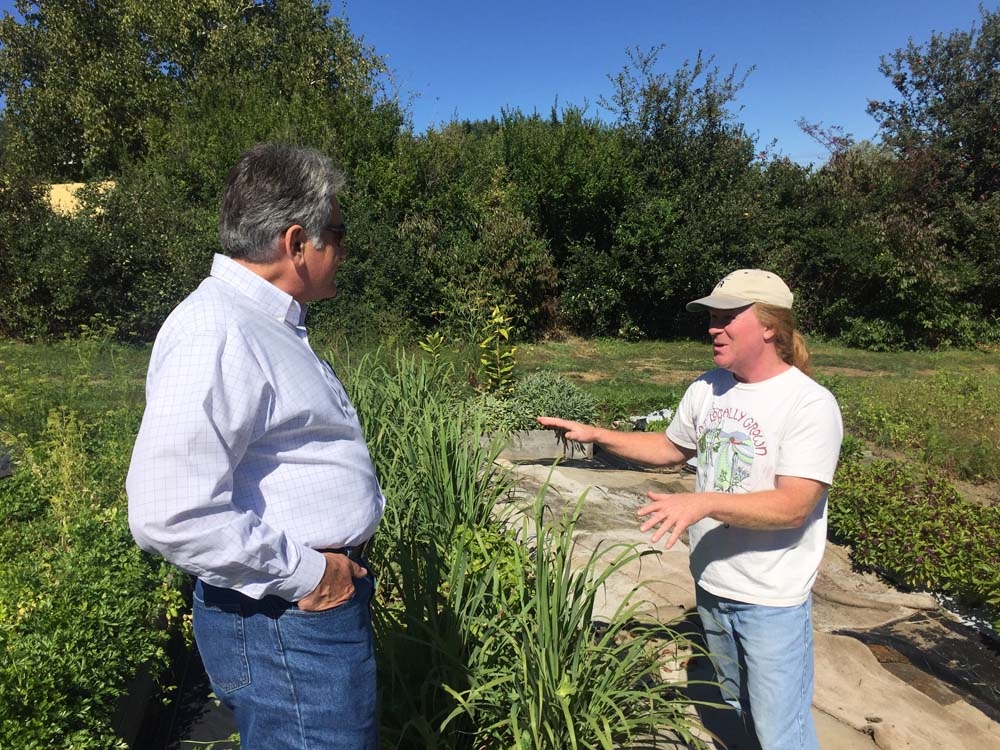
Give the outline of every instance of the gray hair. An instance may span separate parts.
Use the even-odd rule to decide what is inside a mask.
[[[227,176],[221,204],[219,223],[221,246],[232,257],[260,263],[276,260],[278,253],[278,237],[291,225],[300,224],[314,243],[319,243],[322,230],[329,220],[332,201],[345,183],[344,175],[334,167],[330,159],[316,150],[276,144],[259,144],[242,154]]]

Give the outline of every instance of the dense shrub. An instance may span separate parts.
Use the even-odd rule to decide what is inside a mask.
[[[597,402],[584,390],[563,376],[544,371],[538,371],[517,379],[510,393],[505,395],[483,394],[476,399],[477,407],[482,410],[485,428],[492,431],[509,432],[539,428],[536,416],[551,416],[591,423],[598,417]]]
[[[17,457],[14,475],[0,483],[0,746],[24,749],[61,747],[100,750],[126,746],[113,721],[117,702],[141,670],[158,675],[167,667],[166,645],[181,624],[180,577],[168,566],[143,555],[133,542],[127,526],[124,505],[124,475],[137,422],[135,411],[116,411],[84,424],[74,413],[53,410],[40,440],[26,444],[6,439]]]
[[[879,460],[870,463],[850,459],[838,469],[836,480],[830,492],[829,518],[832,537],[851,545],[853,562],[862,569],[879,571],[906,588],[944,592],[967,604],[991,609],[996,625],[1000,626],[1000,548],[997,544],[995,531],[1000,521],[1000,505],[983,506],[964,499],[947,480],[930,470],[922,471],[899,461]]]

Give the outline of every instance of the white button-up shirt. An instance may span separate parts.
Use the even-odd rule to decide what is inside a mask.
[[[356,545],[372,536],[386,504],[355,411],[334,371],[311,350],[303,323],[306,311],[289,295],[226,256],[215,255],[211,275],[168,316],[155,340],[147,377],[145,410],[126,481],[130,527],[138,544],[213,585],[234,589],[256,599],[272,593],[292,602],[305,597],[320,583],[326,560],[315,549]]]

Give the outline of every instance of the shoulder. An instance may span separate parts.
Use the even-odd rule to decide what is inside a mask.
[[[686,389],[682,397],[679,409],[696,412],[701,410],[715,398],[731,390],[736,383],[735,378],[727,371],[721,368],[717,368],[704,373],[692,382]]]
[[[720,395],[732,389],[737,383],[732,373],[722,368],[715,368],[704,373],[692,382],[686,390],[685,396],[696,398],[711,395]]]
[[[788,388],[802,398],[836,404],[836,398],[826,387],[793,366],[787,373],[787,381],[781,384],[781,388]]]
[[[209,276],[192,292],[172,310],[163,323],[154,343],[152,358],[155,364],[162,365],[165,359],[172,356],[183,356],[190,361],[207,358],[213,360],[234,347],[243,348],[253,327],[250,314],[243,300],[226,284]]]
[[[728,387],[736,383],[735,378],[731,372],[722,368],[715,368],[704,373],[691,383],[688,389],[700,389],[709,388]]]

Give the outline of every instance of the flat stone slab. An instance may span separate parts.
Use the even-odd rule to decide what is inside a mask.
[[[978,750],[1000,747],[1000,686],[985,666],[998,657],[994,646],[975,644],[976,634],[962,626],[929,595],[900,592],[874,575],[853,571],[848,548],[829,542],[814,591],[814,622],[816,646],[816,682],[813,711],[823,750]],[[652,549],[646,534],[640,533],[636,511],[647,502],[647,491],[684,492],[693,490],[693,476],[682,471],[653,471],[606,460],[599,452],[592,458],[569,459],[538,456],[507,460],[517,479],[518,495],[513,501],[527,507],[541,491],[554,515],[571,510],[583,495],[575,555],[582,561],[595,549],[619,543],[634,544],[641,549]],[[674,622],[694,612],[694,584],[689,571],[685,535],[674,548],[628,565],[609,580],[596,614],[610,617],[624,597],[640,586],[643,614],[661,623]],[[978,658],[969,680],[983,683],[978,690],[953,684],[928,666],[962,659],[939,648],[946,637],[948,645],[964,650],[965,659]],[[698,718],[731,747],[741,747],[739,731],[725,714],[703,712]],[[686,661],[681,679],[707,678],[710,667],[694,659]],[[900,659],[887,659],[878,646],[887,639]],[[708,694],[693,696],[713,700],[710,688]]]
[[[511,434],[499,458],[507,461],[568,460],[590,459],[593,455],[593,445],[563,439],[555,430],[530,430],[515,432]]]

